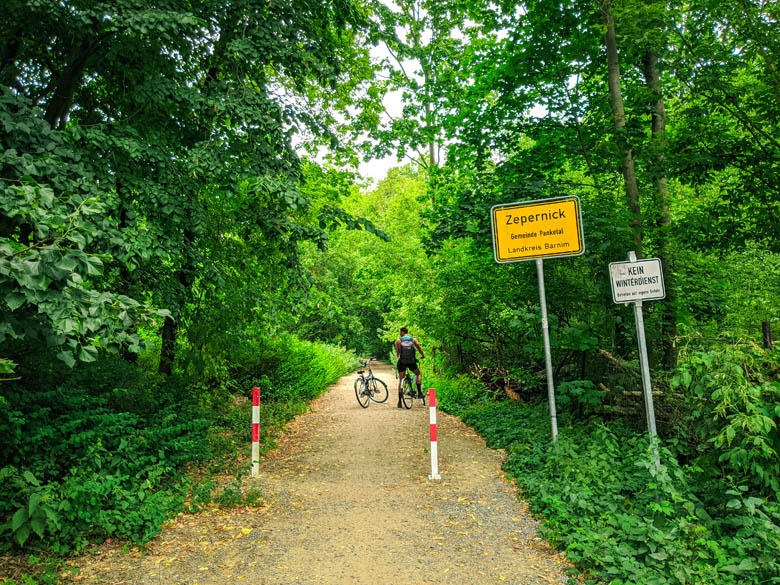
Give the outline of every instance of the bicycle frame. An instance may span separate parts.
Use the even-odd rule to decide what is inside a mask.
[[[426,403],[424,394],[420,389],[419,395],[416,386],[416,374],[411,370],[407,368],[404,372],[403,378],[399,377],[400,378],[399,382],[401,390],[403,403],[404,407],[408,409],[412,407],[414,397],[418,397],[422,400],[423,407]],[[419,362],[418,363],[418,370],[420,370],[420,375],[422,378],[422,374]],[[409,389],[408,393],[404,388],[408,385]],[[407,396],[409,400],[407,401]]]
[[[370,401],[381,403],[385,402],[388,397],[388,392],[386,384],[380,379],[374,376],[370,363],[374,358],[361,361],[361,368],[357,373],[359,377],[355,380],[355,392],[359,403],[363,408],[367,407]],[[368,368],[368,375],[364,372]],[[360,397],[365,396],[365,401]]]
[[[362,360],[361,366],[361,370],[357,372],[361,380],[369,381],[374,378],[372,369],[369,364],[369,360]],[[366,367],[368,370],[368,376],[364,376]]]

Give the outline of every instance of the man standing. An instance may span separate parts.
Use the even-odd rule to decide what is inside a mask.
[[[397,367],[399,373],[398,396],[398,408],[402,408],[402,383],[406,375],[407,368],[416,375],[416,385],[419,397],[422,396],[421,380],[421,375],[415,351],[419,351],[421,359],[425,357],[423,352],[416,338],[409,336],[407,327],[401,327],[400,332],[400,338],[395,341],[395,350],[398,358]]]

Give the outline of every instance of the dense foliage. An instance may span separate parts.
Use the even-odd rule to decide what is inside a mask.
[[[175,484],[173,470],[200,460],[208,427],[208,453],[229,452],[223,429],[245,434],[234,407],[255,383],[264,387],[268,433],[342,370],[344,350],[386,357],[400,326],[408,326],[441,371],[478,381],[442,381],[443,403],[511,454],[506,465],[547,523],[547,534],[584,570],[610,583],[760,583],[778,581],[779,364],[773,336],[780,325],[780,47],[778,3],[761,0],[586,0],[491,2],[337,0],[276,2],[107,3],[10,1],[0,16],[0,370],[0,428],[5,442],[0,507],[5,542],[47,544],[64,551],[110,533],[144,541],[167,514],[180,508],[188,487]],[[493,257],[489,209],[494,204],[577,194],[582,204],[586,252],[580,257],[544,261],[555,389],[561,421],[558,446],[550,446],[536,266],[530,262],[498,266]],[[662,449],[659,468],[648,455],[633,309],[612,303],[607,266],[633,252],[662,260],[667,298],[643,306]],[[370,188],[353,171],[357,159],[392,153],[407,163]],[[41,417],[53,415],[67,432],[54,450],[39,448],[53,433]],[[48,410],[54,397],[64,405],[63,413]],[[66,502],[80,497],[82,514]]]
[[[0,516],[9,520],[0,526],[3,548],[11,543],[63,552],[80,549],[91,540],[115,537],[143,543],[159,532],[162,523],[188,505],[196,506],[221,497],[213,483],[198,484],[180,470],[209,464],[221,468],[233,460],[245,460],[249,435],[247,394],[253,383],[264,388],[260,435],[263,450],[270,448],[281,426],[305,407],[308,401],[320,394],[327,385],[354,367],[356,358],[333,347],[290,339],[258,340],[251,344],[251,361],[236,361],[229,377],[194,382],[179,375],[163,379],[119,358],[105,358],[71,372],[55,366],[51,354],[37,354],[19,369],[25,383],[14,385],[5,393],[0,428]],[[226,388],[233,384],[244,384],[244,400],[237,400]],[[247,472],[240,467],[235,470],[241,476]]]
[[[552,544],[559,546],[587,577],[618,585],[628,583],[681,584],[752,584],[776,582],[780,577],[780,508],[774,496],[758,497],[754,486],[763,483],[763,472],[729,464],[732,460],[743,461],[744,443],[740,441],[730,445],[712,435],[710,452],[693,460],[691,447],[702,443],[667,442],[661,447],[657,464],[646,434],[634,432],[620,420],[578,419],[567,412],[560,421],[564,437],[555,444],[549,443],[549,413],[544,403],[529,404],[515,401],[493,402],[484,400],[484,391],[471,380],[435,380],[442,407],[459,415],[485,438],[489,446],[509,451],[504,469],[513,477],[536,513],[544,520],[544,534]],[[714,376],[729,375],[730,366],[712,364]],[[708,466],[706,460],[727,462],[721,472]],[[771,466],[773,474],[779,471],[776,459]],[[769,439],[777,442],[776,430]],[[722,402],[712,410],[722,410]]]
[[[292,142],[333,142],[333,112],[346,109],[371,71],[364,45],[369,21],[360,5],[351,1],[224,4],[220,2],[166,3],[152,7],[143,2],[25,2],[14,0],[0,14],[0,210],[0,285],[4,300],[0,334],[2,358],[17,362],[12,341],[37,339],[58,348],[60,358],[68,364],[95,359],[98,349],[139,351],[137,328],[143,316],[161,317],[158,370],[167,375],[174,370],[180,334],[188,335],[190,348],[204,350],[212,325],[220,329],[254,310],[254,320],[274,323],[272,307],[285,284],[295,288],[298,243],[307,240],[324,246],[326,226],[346,222],[357,229],[366,224],[347,216],[335,201],[320,207],[316,222],[307,212],[313,203],[301,193],[302,169]],[[323,101],[323,93],[336,91],[340,99]]]
[[[327,255],[311,255],[306,262],[316,267],[318,296],[331,301],[327,311],[345,325],[358,313],[379,329],[383,350],[401,325],[409,326],[442,370],[469,374],[484,385],[455,392],[467,404],[511,396],[523,403],[484,409],[488,427],[508,410],[513,413],[498,444],[509,448],[530,421],[535,421],[528,460],[513,452],[512,469],[539,469],[524,487],[532,501],[553,494],[544,509],[556,541],[585,569],[614,582],[698,582],[694,566],[704,582],[771,582],[780,576],[771,555],[776,555],[779,453],[778,366],[773,334],[780,325],[780,250],[777,246],[778,196],[770,178],[777,174],[779,119],[777,4],[760,1],[637,2],[633,0],[499,3],[415,1],[377,12],[376,21],[384,24],[389,89],[399,94],[405,107],[401,118],[391,110],[380,116],[373,153],[399,144],[398,153],[413,164],[393,171],[374,190],[348,198],[348,208],[371,219],[392,237],[388,244],[347,234],[334,236]],[[493,259],[489,208],[494,204],[576,194],[582,202],[586,252],[582,257],[544,261],[556,397],[561,418],[559,451],[550,450],[541,323],[536,270],[532,262],[498,266]],[[663,260],[667,298],[643,306],[659,428],[664,447],[662,468],[634,466],[644,457],[646,421],[632,308],[611,302],[608,263],[625,259],[628,251]],[[596,453],[601,441],[613,445],[627,435],[625,450]],[[565,469],[571,486],[549,471]],[[581,499],[584,510],[557,501]],[[613,485],[606,470],[621,470]],[[476,425],[484,414],[466,419]]]
[[[369,221],[349,214],[341,207],[342,186],[325,196],[308,188],[299,149],[327,144],[338,157],[349,153],[337,143],[335,113],[370,105],[358,90],[371,82],[368,13],[360,2],[173,2],[33,2],[14,0],[3,4],[0,25],[0,372],[4,377],[0,391],[0,535],[3,545],[68,551],[81,548],[88,540],[116,536],[140,542],[150,539],[166,518],[181,508],[192,487],[181,470],[227,458],[248,439],[246,394],[253,385],[263,385],[263,425],[267,443],[277,428],[344,371],[354,357],[340,349],[290,336],[309,286],[299,258],[305,242],[324,250],[329,230],[356,229],[382,236]],[[201,500],[211,491],[202,487],[195,490]]]

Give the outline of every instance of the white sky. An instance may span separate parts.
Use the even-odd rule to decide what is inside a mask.
[[[381,159],[375,159],[368,162],[361,162],[358,170],[362,176],[373,180],[375,184],[385,178],[389,169],[393,167],[405,164],[404,161],[399,162],[394,154]],[[384,98],[383,105],[388,113],[395,118],[400,117],[402,112],[402,104],[400,92],[389,92]],[[390,53],[385,45],[382,43],[377,46],[371,48],[370,52],[372,59],[376,62],[388,60],[392,66],[395,65]],[[383,116],[384,121],[388,121],[387,116]]]
[[[395,155],[381,159],[375,159],[368,162],[362,162],[359,166],[359,172],[361,176],[372,179],[375,185],[376,184],[387,176],[389,169],[393,167],[402,165],[404,162],[398,162]]]

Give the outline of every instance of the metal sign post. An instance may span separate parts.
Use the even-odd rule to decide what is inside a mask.
[[[542,326],[545,357],[548,398],[553,442],[557,441],[558,430],[557,425],[557,415],[555,402],[554,385],[551,358],[551,352],[549,334],[549,327],[546,304],[546,297],[544,281],[543,263],[543,259],[536,259],[537,270],[542,318]]]
[[[640,366],[643,385],[643,392],[645,399],[645,403],[648,429],[650,437],[654,440],[657,435],[653,402],[651,380],[649,368],[649,361],[645,333],[643,315],[642,301],[638,301],[634,303],[634,311],[640,358]]]
[[[644,300],[656,300],[665,298],[665,291],[660,258],[637,260],[635,251],[628,251],[628,262],[621,262],[611,263],[609,267],[612,283],[613,299],[617,304],[633,303],[638,344],[640,368],[643,386],[643,392],[648,428],[656,464],[660,465],[656,443],[657,434],[647,347],[642,306]]]
[[[541,310],[546,373],[553,442],[557,441],[558,432],[550,342],[542,258],[576,256],[584,253],[584,241],[579,197],[571,196],[492,206],[491,211],[494,255],[496,262],[501,263],[536,260]]]

